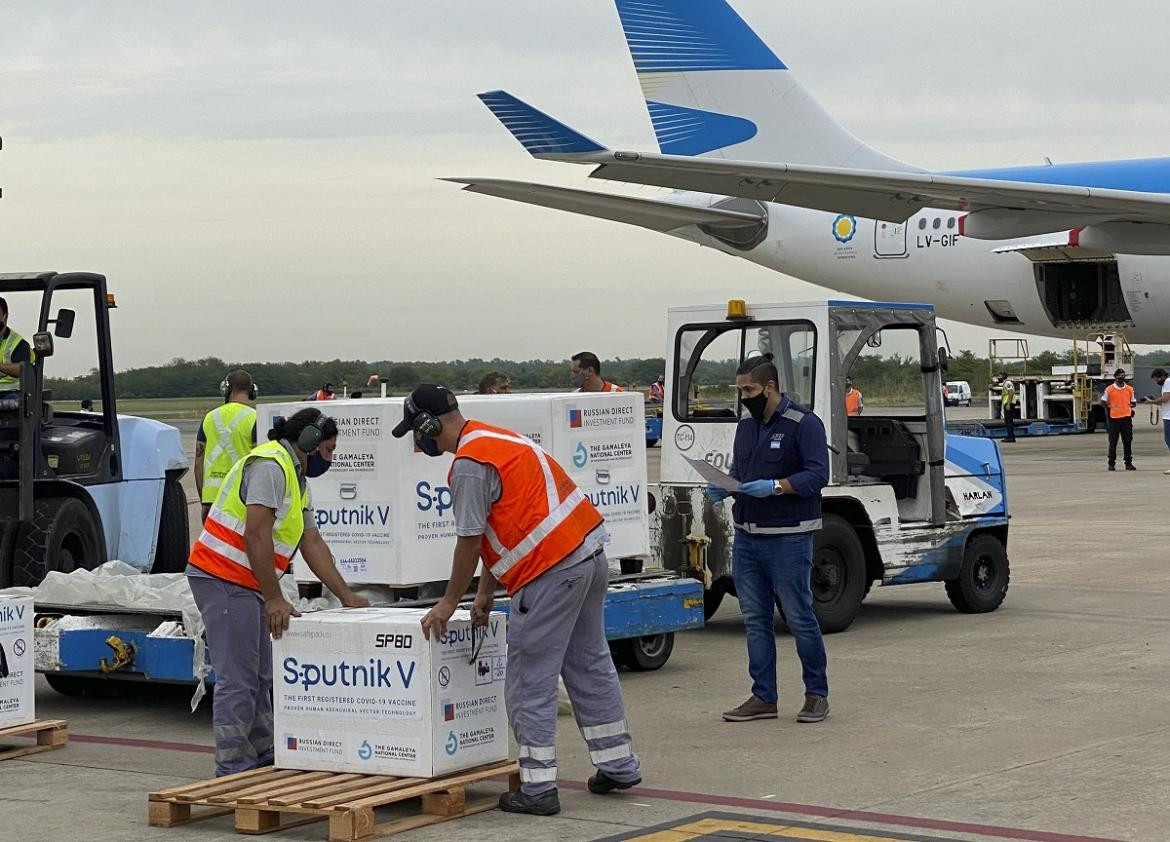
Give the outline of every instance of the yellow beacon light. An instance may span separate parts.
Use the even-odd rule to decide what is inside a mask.
[[[732,299],[728,301],[726,318],[729,320],[744,320],[748,319],[748,315],[746,301],[739,299]]]
[[[106,295],[106,305],[108,309],[113,309],[117,307],[115,298],[115,294],[108,292]]]

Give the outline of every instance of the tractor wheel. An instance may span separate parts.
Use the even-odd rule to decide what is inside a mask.
[[[704,590],[704,620],[708,621],[715,615],[727,591],[722,587],[717,586]]]
[[[186,495],[179,480],[169,478],[164,482],[163,496],[155,558],[151,573],[181,573],[185,570],[190,550],[190,538]]]
[[[958,578],[945,582],[946,593],[956,609],[964,613],[984,613],[996,610],[1006,597],[1010,578],[1009,564],[1005,547],[999,539],[989,533],[975,536],[967,543]]]
[[[815,611],[823,633],[829,634],[844,631],[856,617],[865,595],[865,588],[868,581],[864,549],[852,525],[840,515],[824,514],[822,528],[815,534],[811,577]]]
[[[20,526],[17,522],[10,522],[0,526],[0,590],[7,588],[12,586],[13,568],[14,563],[13,554]]]
[[[104,562],[104,544],[100,528],[84,503],[74,498],[58,497],[35,500],[33,521],[22,525],[16,544],[12,575],[13,585],[35,587],[52,571],[68,573],[78,569],[92,570]]]
[[[615,663],[619,660],[632,671],[656,671],[668,661],[673,649],[674,633],[665,633],[615,641],[611,647],[615,652]]]

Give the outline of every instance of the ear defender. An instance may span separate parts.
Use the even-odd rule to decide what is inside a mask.
[[[422,439],[432,439],[436,438],[441,434],[443,427],[441,420],[431,413],[424,411],[420,411],[415,416],[413,422],[413,429]]]
[[[300,431],[297,441],[297,446],[303,453],[308,454],[314,452],[324,439],[324,428],[327,418],[323,413],[319,413],[316,419]]]

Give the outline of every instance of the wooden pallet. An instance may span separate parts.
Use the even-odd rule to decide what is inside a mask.
[[[68,723],[64,720],[42,720],[23,725],[0,729],[0,761],[64,747],[68,740]],[[16,736],[36,737],[36,745],[17,746],[6,750],[2,750],[7,738]]]
[[[519,787],[517,762],[503,761],[435,779],[325,772],[311,772],[263,768],[148,794],[150,826],[170,827],[233,813],[237,833],[260,834],[328,819],[330,842],[350,842],[388,835],[488,810],[497,806],[498,796],[467,800],[467,785],[506,776],[512,789]],[[420,813],[378,823],[374,809],[415,798],[421,799]],[[209,807],[193,815],[192,807]]]

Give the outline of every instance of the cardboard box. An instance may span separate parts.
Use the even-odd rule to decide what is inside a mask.
[[[318,408],[336,419],[340,429],[333,465],[325,475],[310,481],[318,526],[347,582],[402,586],[444,580],[449,576],[455,533],[451,492],[447,480],[452,458],[449,454],[434,459],[416,450],[411,436],[395,440],[390,433],[403,416],[403,398],[265,404],[258,407],[258,437],[263,439],[276,416],[290,416],[304,407]],[[503,427],[531,438],[553,456],[601,511],[610,535],[606,550],[610,560],[649,555],[648,519],[643,397],[639,393],[459,396],[463,416]],[[312,581],[312,571],[302,562],[295,565],[297,580]]]
[[[27,724],[35,721],[34,696],[34,670],[33,601],[31,597],[18,597],[0,596],[0,728]]]
[[[456,611],[442,640],[425,641],[419,625],[424,609],[367,608],[324,611],[292,619],[287,633],[273,643],[275,764],[280,768],[425,777],[437,776],[508,758],[508,726],[504,697],[506,666],[506,616],[494,613],[486,627],[472,631],[469,611]]]

